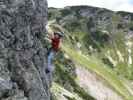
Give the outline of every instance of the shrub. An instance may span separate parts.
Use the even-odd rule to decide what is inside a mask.
[[[120,23],[117,25],[117,29],[123,29],[124,27],[122,23]]]
[[[114,66],[113,65],[108,58],[102,58],[103,63],[109,65],[112,69]]]
[[[87,25],[88,29],[90,29],[96,26],[95,25],[95,24],[92,17],[90,17],[89,22],[88,20]]]
[[[66,16],[72,13],[71,12],[69,9],[63,9],[65,10],[61,10],[61,13],[62,17]]]
[[[132,32],[133,30],[133,23],[130,23],[129,28]]]

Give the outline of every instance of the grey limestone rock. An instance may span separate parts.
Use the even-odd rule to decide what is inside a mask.
[[[5,100],[50,100],[49,84],[47,75],[46,75],[44,70],[46,66],[46,50],[44,46],[42,45],[46,43],[42,40],[45,35],[46,31],[45,26],[47,23],[47,1],[45,0],[0,0],[0,99]]]

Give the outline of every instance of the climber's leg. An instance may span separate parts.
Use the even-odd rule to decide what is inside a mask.
[[[52,66],[53,68],[52,63],[54,56],[54,52],[55,51],[51,50],[48,55],[47,62],[48,60],[47,64],[48,63],[46,71],[46,73],[52,72],[53,70]]]

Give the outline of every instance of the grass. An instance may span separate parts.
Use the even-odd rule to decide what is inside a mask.
[[[79,86],[76,82],[74,77],[71,76],[73,75],[71,75],[66,71],[64,69],[64,65],[63,65],[60,63],[57,62],[55,63],[56,67],[56,74],[55,72],[56,78],[57,76],[60,80],[58,80],[58,78],[55,82],[60,84],[60,86],[63,86],[61,81],[61,83],[58,81],[62,80],[63,82],[64,80],[63,85],[64,83],[65,82],[66,82],[74,88],[72,90],[74,94],[76,94],[81,98],[83,98],[83,100],[95,100],[92,96],[88,95],[90,94],[85,91],[84,90],[84,89]],[[68,89],[66,87],[68,86],[65,86],[65,89]],[[76,98],[74,98],[77,100],[80,100]],[[71,91],[70,89],[69,91]]]
[[[118,93],[125,99],[123,100],[133,100],[133,95],[131,95],[131,92],[130,94],[128,87],[127,89],[127,85],[123,78],[117,76],[115,72],[106,65],[101,62],[96,58],[88,57],[79,54],[69,47],[72,44],[70,43],[69,46],[66,45],[61,48],[74,60],[74,61],[82,66],[87,68],[92,71],[96,73],[104,79],[108,85],[109,85]],[[124,46],[120,44],[122,43],[123,45],[123,38],[120,38],[124,36],[119,36],[123,34],[119,34],[118,36],[116,36],[117,41],[114,42],[118,45],[115,48],[116,49],[121,50],[122,54],[124,52],[125,54],[125,50],[124,48],[123,50]],[[111,45],[111,48],[109,45],[110,49],[108,47],[105,49],[109,50],[107,49],[112,50],[111,55],[112,57],[112,54],[117,61],[118,59],[117,54],[115,53],[114,47],[113,49]],[[81,34],[73,34],[74,36],[80,37],[79,40],[82,39],[81,36],[78,36]],[[119,65],[118,70],[119,72],[119,66],[121,70],[122,66],[123,65]],[[68,44],[69,42],[67,39],[66,44]],[[103,56],[104,54],[106,52],[103,52]],[[121,73],[123,74],[123,73],[123,69]],[[83,34],[82,34],[83,36],[82,37],[85,35]],[[124,71],[125,73],[126,71],[126,70]]]
[[[106,82],[107,80],[108,85],[109,85],[118,93],[125,99],[123,100],[133,100],[133,95],[131,95],[131,94],[127,88],[125,84],[125,81],[124,80],[119,78],[114,72],[105,65],[99,61],[95,58],[91,58],[90,56],[90,58],[83,55],[79,54],[72,49],[71,50],[68,46],[64,45],[66,46],[62,46],[62,49],[77,63],[84,67],[85,67],[94,72],[98,74],[97,75],[101,76]]]
[[[67,100],[83,100],[75,94],[72,93],[62,87],[57,83],[53,83],[51,90],[53,92],[56,98],[57,96],[57,98],[60,97],[63,93],[64,99],[65,97],[70,99]]]

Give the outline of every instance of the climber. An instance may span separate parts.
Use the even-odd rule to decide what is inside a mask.
[[[49,34],[49,40],[51,40],[51,48],[48,50],[47,61],[48,64],[46,69],[45,70],[46,73],[48,73],[52,72],[54,68],[53,69],[52,62],[53,58],[54,60],[55,53],[56,55],[58,51],[59,51],[62,39],[63,35],[63,33],[61,32],[54,32],[54,34]]]

